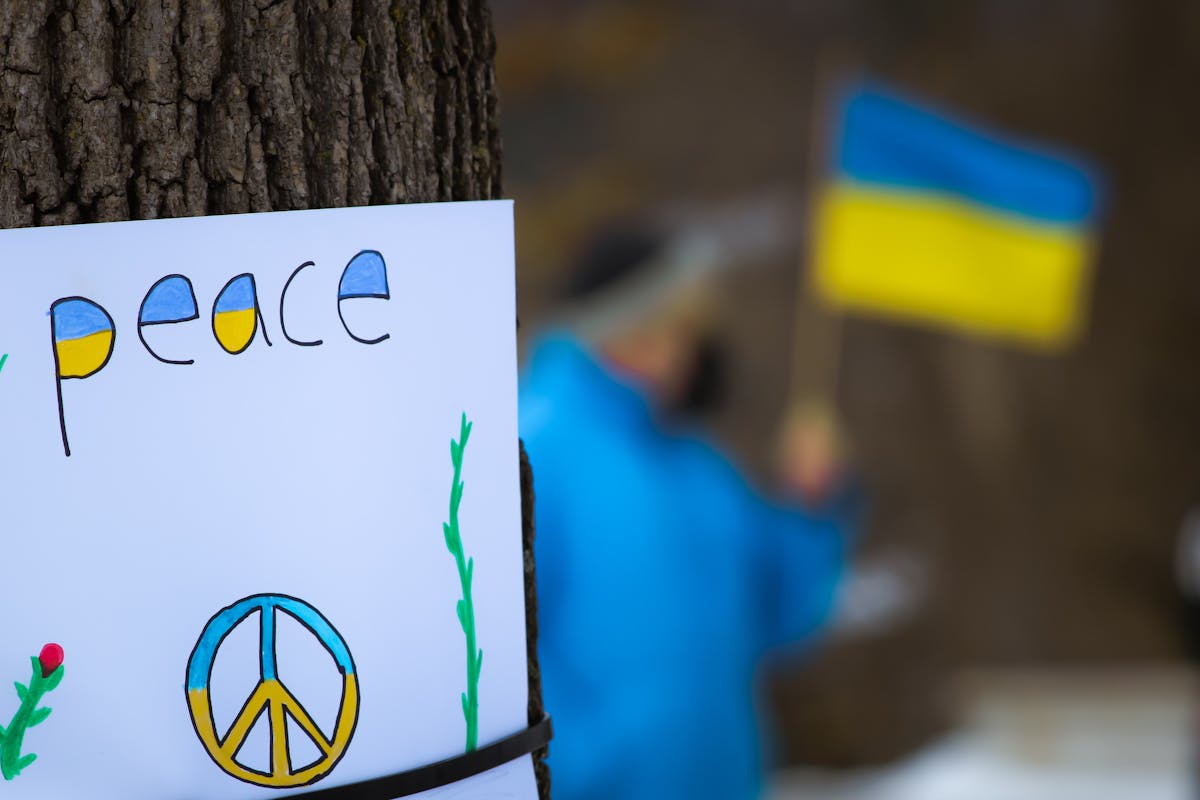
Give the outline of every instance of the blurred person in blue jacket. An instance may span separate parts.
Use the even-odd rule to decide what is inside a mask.
[[[707,385],[696,376],[714,301],[712,274],[721,261],[712,242],[693,236],[669,238],[649,230],[621,229],[597,237],[571,276],[567,325],[541,338],[522,378],[520,424],[535,476],[541,667],[545,702],[557,729],[550,760],[556,800],[686,800],[754,798],[760,794],[765,758],[755,696],[756,675],[767,653],[805,645],[826,620],[844,563],[854,494],[837,465],[827,427],[794,422],[782,435],[782,498],[772,501],[757,493],[731,461],[675,413]]]

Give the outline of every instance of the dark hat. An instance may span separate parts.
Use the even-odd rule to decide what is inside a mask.
[[[657,262],[664,253],[669,242],[669,236],[649,226],[626,223],[609,223],[590,237],[568,272],[562,298],[569,301],[577,301],[598,292],[608,290],[623,283]]]

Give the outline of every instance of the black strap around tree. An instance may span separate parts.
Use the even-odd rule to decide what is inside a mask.
[[[392,800],[454,783],[506,764],[547,745],[552,737],[550,716],[544,716],[539,722],[515,734],[470,752],[418,768],[366,781],[288,796],[301,800]]]

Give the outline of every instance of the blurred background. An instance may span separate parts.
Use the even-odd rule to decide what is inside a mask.
[[[728,393],[708,418],[719,439],[751,472],[766,476],[791,380],[833,400],[871,494],[870,518],[835,631],[803,666],[771,675],[769,693],[784,767],[771,780],[777,798],[1188,797],[1194,680],[1189,663],[1189,622],[1175,576],[1180,525],[1200,490],[1200,242],[1194,219],[1200,174],[1200,3],[1109,0],[691,0],[687,3],[602,0],[495,0],[506,192],[515,199],[523,344],[552,316],[566,266],[596,227],[617,216],[671,213],[699,216],[768,207],[794,220],[794,237],[723,276],[720,330],[728,358]],[[830,86],[862,73],[987,127],[1082,154],[1105,174],[1105,206],[1079,341],[1061,352],[1044,352],[939,329],[832,312],[813,295],[808,276],[809,211],[827,163]]]

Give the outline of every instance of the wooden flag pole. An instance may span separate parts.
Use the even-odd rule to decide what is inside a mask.
[[[813,502],[822,501],[847,456],[847,447],[837,411],[843,344],[843,321],[840,313],[822,305],[815,293],[812,277],[821,194],[824,190],[827,154],[831,151],[830,126],[824,123],[834,108],[832,93],[834,82],[844,71],[845,60],[827,49],[817,55],[814,76],[808,182],[810,186],[806,235],[797,259],[797,275],[794,300],[793,337],[790,356],[788,393],[781,447],[790,479]]]
[[[803,406],[822,405],[832,409],[836,403],[842,355],[842,315],[821,305],[814,293],[812,274],[817,231],[815,221],[820,212],[821,194],[824,190],[827,154],[831,151],[830,126],[823,123],[833,108],[832,86],[839,75],[844,74],[846,59],[825,48],[817,56],[814,71],[808,182],[810,186],[806,235],[798,256],[788,402],[789,414]]]

